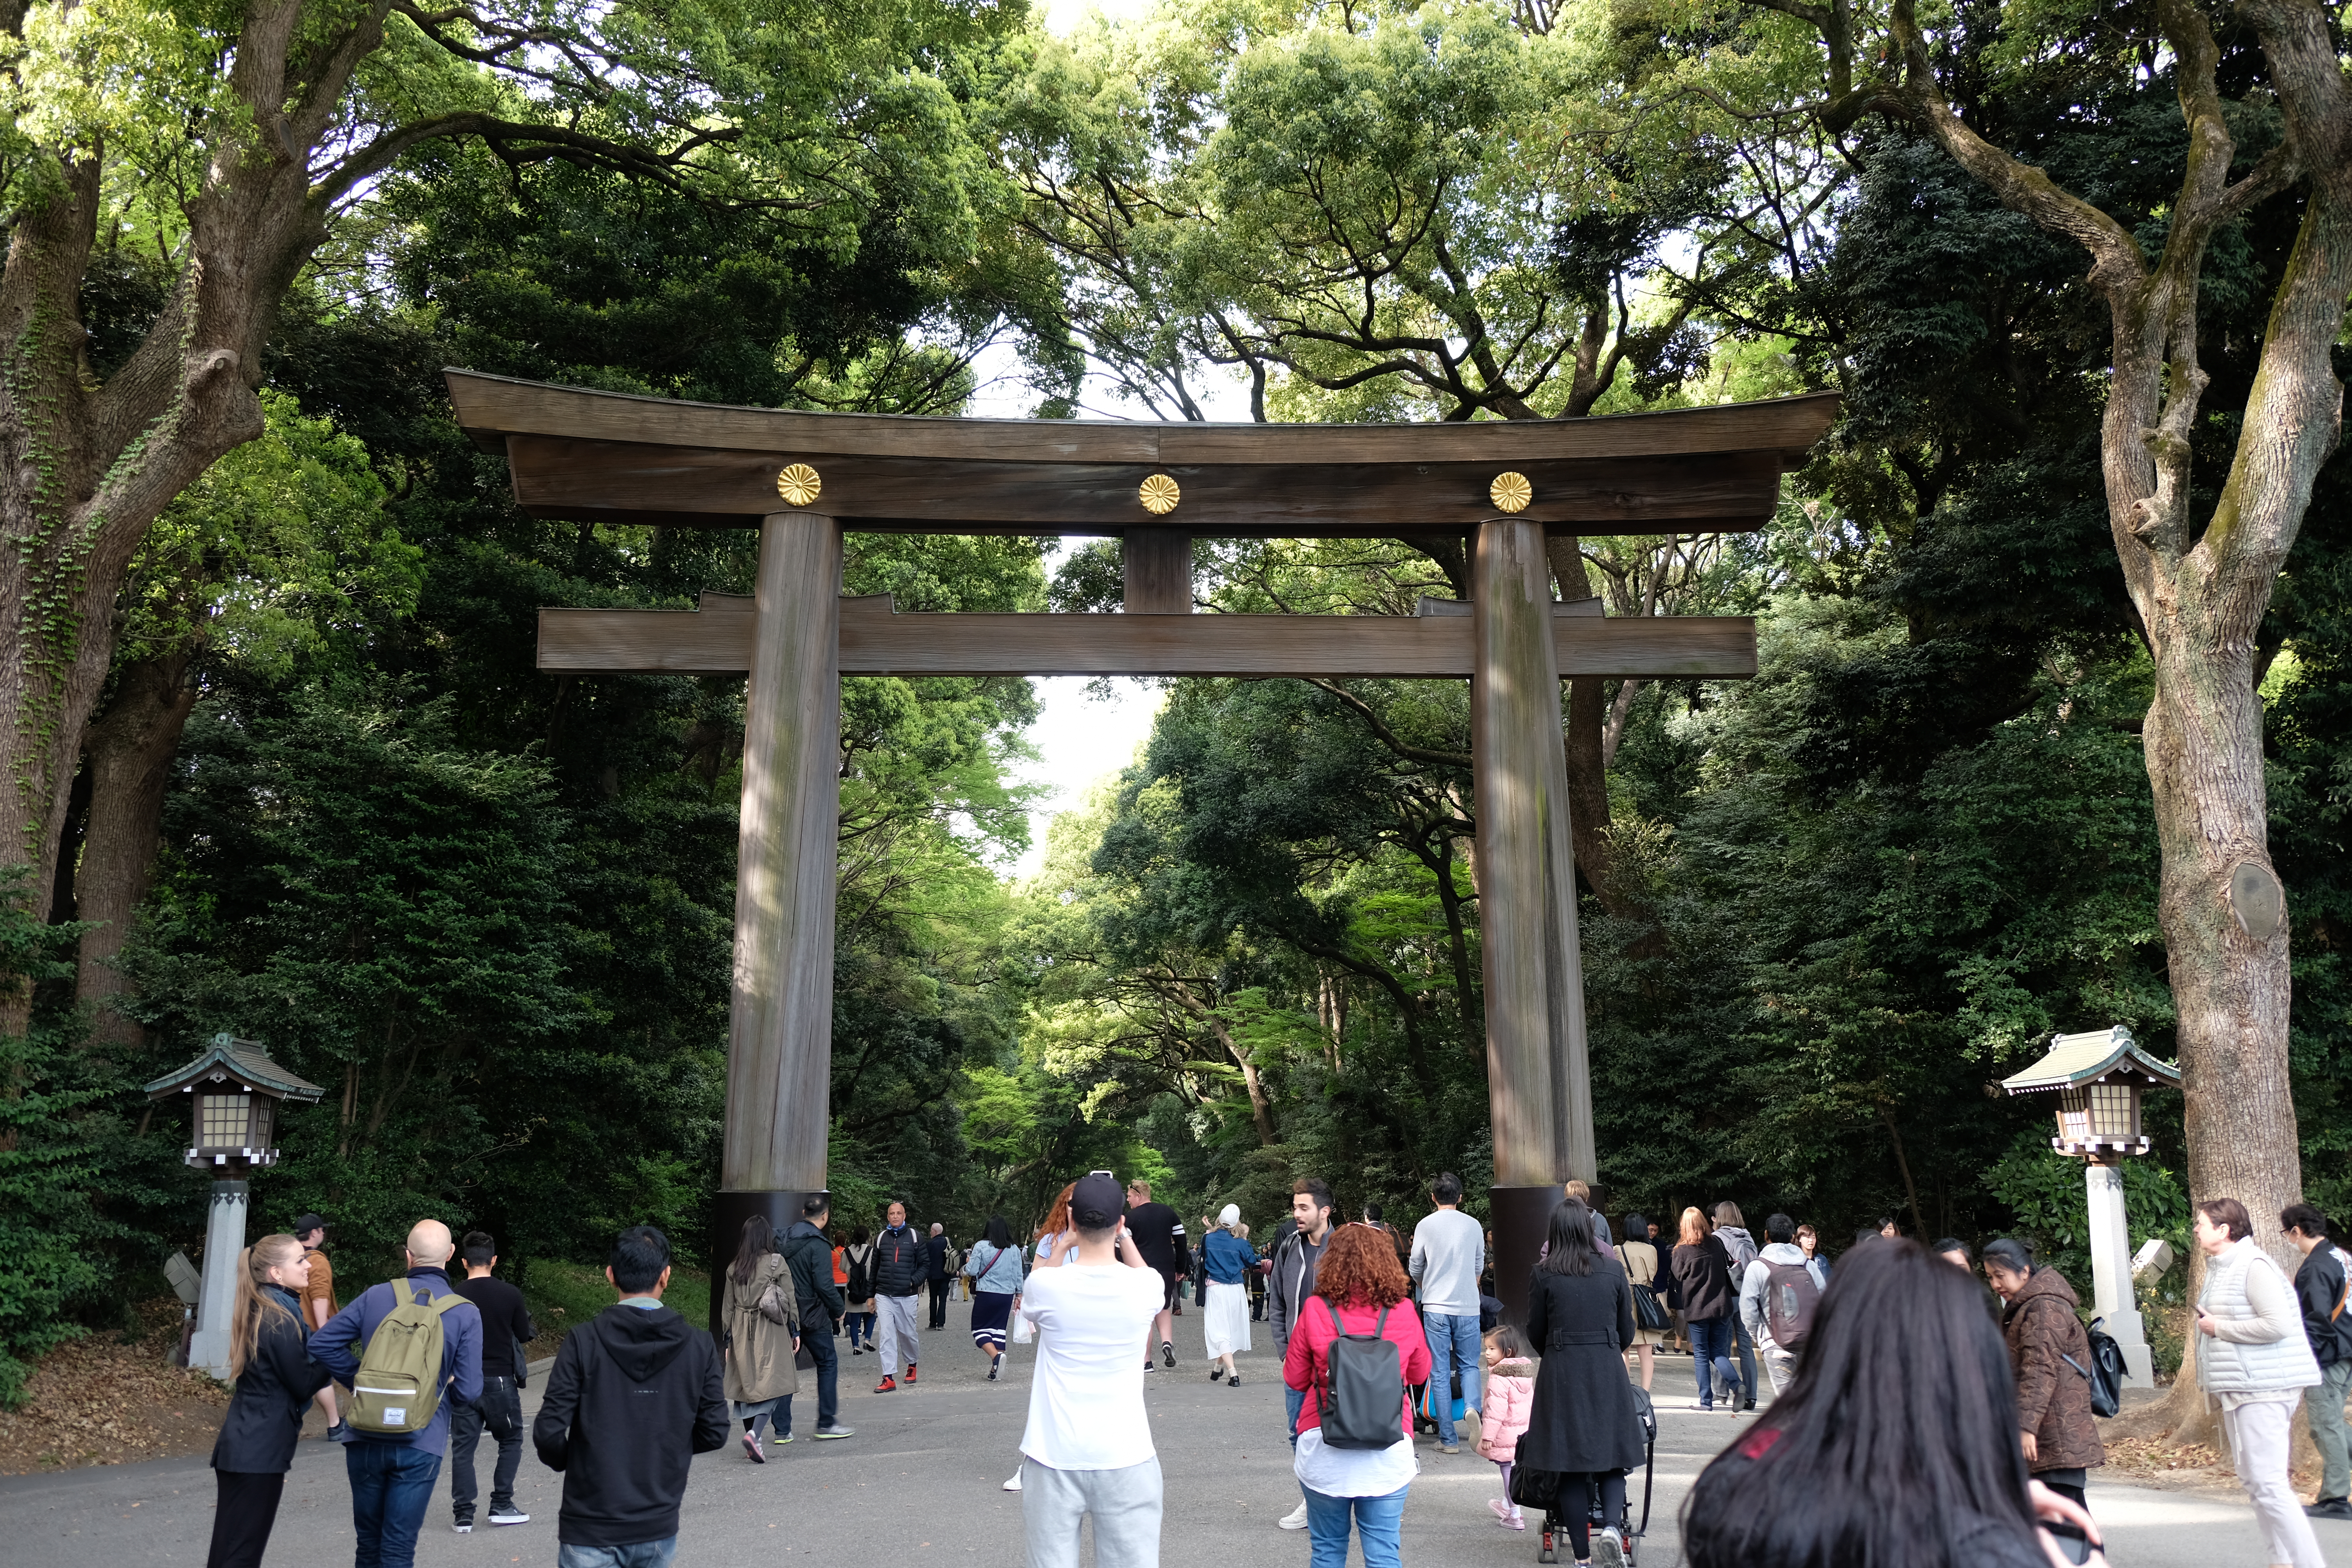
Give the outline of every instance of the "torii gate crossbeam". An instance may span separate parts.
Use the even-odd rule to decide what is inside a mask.
[[[544,610],[539,663],[563,671],[745,672],[749,676],[725,1140],[711,1256],[724,1257],[749,1213],[788,1223],[825,1178],[831,1047],[839,679],[844,673],[1315,675],[1470,678],[1472,706],[1498,1284],[1516,1313],[1559,1181],[1596,1171],[1558,682],[1569,675],[1740,678],[1755,673],[1754,624],[1745,619],[1601,618],[1597,603],[1556,604],[1545,550],[1546,533],[1709,531],[1760,528],[1778,502],[1779,479],[1826,430],[1837,405],[1829,395],[1597,420],[1369,426],[1180,425],[887,417],[736,408],[581,391],[451,370],[446,377],[461,424],[480,445],[508,456],[519,503],[534,515],[631,523],[760,527],[762,543],[754,596],[706,595],[698,611]],[[1118,534],[1126,558],[1127,614],[1113,616],[900,615],[884,599],[840,597],[843,531]],[[1425,603],[1420,616],[1190,616],[1192,538],[1434,535],[1465,539],[1473,566],[1470,605]]]

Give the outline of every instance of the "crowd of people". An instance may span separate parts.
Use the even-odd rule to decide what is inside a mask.
[[[880,1231],[835,1236],[823,1194],[783,1232],[754,1215],[719,1269],[716,1339],[663,1304],[674,1267],[668,1238],[650,1226],[622,1232],[604,1269],[616,1302],[563,1337],[529,1436],[541,1461],[564,1477],[556,1526],[559,1568],[669,1568],[692,1458],[737,1441],[751,1464],[789,1441],[802,1370],[816,1373],[816,1439],[852,1436],[839,1420],[836,1335],[883,1357],[882,1394],[917,1384],[921,1331],[941,1331],[959,1281],[991,1383],[1013,1342],[1036,1345],[1016,1476],[1033,1568],[1075,1568],[1088,1519],[1097,1568],[1157,1568],[1164,1490],[1143,1394],[1148,1373],[1176,1366],[1172,1318],[1190,1281],[1212,1382],[1238,1387],[1255,1322],[1268,1324],[1280,1363],[1297,1504],[1278,1524],[1306,1532],[1312,1568],[1402,1568],[1404,1504],[1422,1467],[1416,1432],[1496,1466],[1494,1522],[1516,1533],[1539,1527],[1538,1562],[1626,1568],[1637,1542],[1627,1485],[1651,1454],[1660,1348],[1688,1345],[1696,1410],[1730,1413],[1736,1427],[1684,1501],[1681,1539],[1693,1567],[2103,1563],[2086,1480],[2106,1458],[2093,1410],[2094,1351],[2073,1286],[2015,1238],[1920,1246],[1886,1221],[1831,1265],[1811,1228],[1772,1213],[1758,1245],[1735,1204],[1682,1210],[1671,1238],[1638,1212],[1612,1227],[1574,1182],[1553,1209],[1517,1323],[1495,1295],[1493,1236],[1464,1209],[1465,1184],[1441,1173],[1409,1236],[1370,1209],[1345,1222],[1321,1179],[1295,1183],[1290,1213],[1260,1247],[1231,1205],[1204,1219],[1200,1244],[1148,1184],[1094,1172],[1064,1188],[1024,1247],[998,1215],[966,1251],[889,1204]],[[487,1522],[528,1523],[516,1500],[531,1317],[488,1237],[421,1220],[407,1236],[405,1272],[336,1307],[319,1215],[246,1249],[232,1321],[233,1399],[217,1440],[212,1568],[261,1562],[307,1410],[317,1402],[345,1457],[358,1568],[409,1568],[446,1455],[454,1529],[474,1529],[479,1440],[496,1444]],[[2274,1564],[2323,1564],[2311,1518],[2352,1519],[2345,1398],[2352,1375],[2347,1264],[2311,1205],[2285,1209],[2279,1228],[2303,1258],[2292,1279],[2259,1244],[2244,1206],[2226,1197],[2195,1205],[2195,1242],[2205,1258],[2195,1359]],[[2302,1506],[2287,1472],[2293,1414],[2300,1407],[2323,1461],[2317,1501]]]

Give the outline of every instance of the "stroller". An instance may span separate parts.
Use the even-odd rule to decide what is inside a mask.
[[[1644,1458],[1640,1523],[1633,1522],[1630,1488],[1621,1519],[1605,1518],[1599,1486],[1591,1480],[1582,1482],[1582,1497],[1570,1500],[1564,1491],[1556,1495],[1544,1519],[1537,1563],[1546,1564],[1558,1563],[1556,1522],[1565,1506],[1580,1506],[1586,1510],[1591,1530],[1595,1532],[1612,1523],[1618,1527],[1623,1539],[1625,1561],[1629,1568],[1636,1562],[1639,1542],[1645,1533],[1650,1514],[1654,1478],[1654,1451],[1657,1428],[1654,1405],[1648,1392],[1635,1385],[1632,1390],[1643,1436]]]

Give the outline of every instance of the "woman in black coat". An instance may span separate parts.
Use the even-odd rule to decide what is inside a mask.
[[[1742,1404],[1742,1387],[1730,1358],[1734,1344],[1732,1327],[1738,1312],[1738,1292],[1728,1251],[1696,1207],[1685,1208],[1680,1221],[1680,1242],[1674,1249],[1670,1261],[1692,1342],[1698,1397],[1693,1408],[1706,1410],[1717,1407],[1709,1374],[1712,1367],[1726,1391],[1727,1409],[1736,1415]]]
[[[1558,1520],[1563,1520],[1577,1563],[1592,1561],[1601,1568],[1622,1568],[1627,1559],[1618,1525],[1625,1508],[1625,1474],[1643,1463],[1645,1436],[1622,1355],[1635,1335],[1630,1283],[1621,1264],[1597,1250],[1590,1210],[1581,1201],[1568,1198],[1553,1210],[1546,1256],[1531,1277],[1527,1336],[1540,1356],[1528,1427],[1517,1443],[1516,1471],[1557,1471],[1561,1478],[1557,1500],[1546,1516],[1541,1561],[1551,1561]],[[1590,1534],[1587,1497],[1590,1486],[1598,1486],[1606,1526],[1596,1542]]]
[[[230,1365],[235,1389],[210,1461],[216,1473],[217,1502],[206,1568],[259,1568],[307,1408],[331,1374],[310,1357],[299,1296],[310,1274],[310,1257],[293,1237],[275,1234],[255,1243],[241,1255],[231,1325]]]

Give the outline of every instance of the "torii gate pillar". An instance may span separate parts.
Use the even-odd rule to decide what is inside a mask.
[[[1596,1164],[1569,805],[1549,569],[1542,524],[1500,519],[1480,524],[1474,542],[1472,720],[1478,882],[1495,1176],[1490,1196],[1496,1288],[1511,1321],[1523,1321],[1528,1281],[1566,1178],[1593,1179]]]
[[[800,1218],[803,1196],[824,1187],[827,1153],[839,795],[839,600],[842,538],[834,518],[804,511],[769,514],[761,523],[756,621],[747,696],[721,1188],[714,1198],[710,1265],[714,1276],[734,1251],[745,1218],[763,1212],[780,1232]]]

